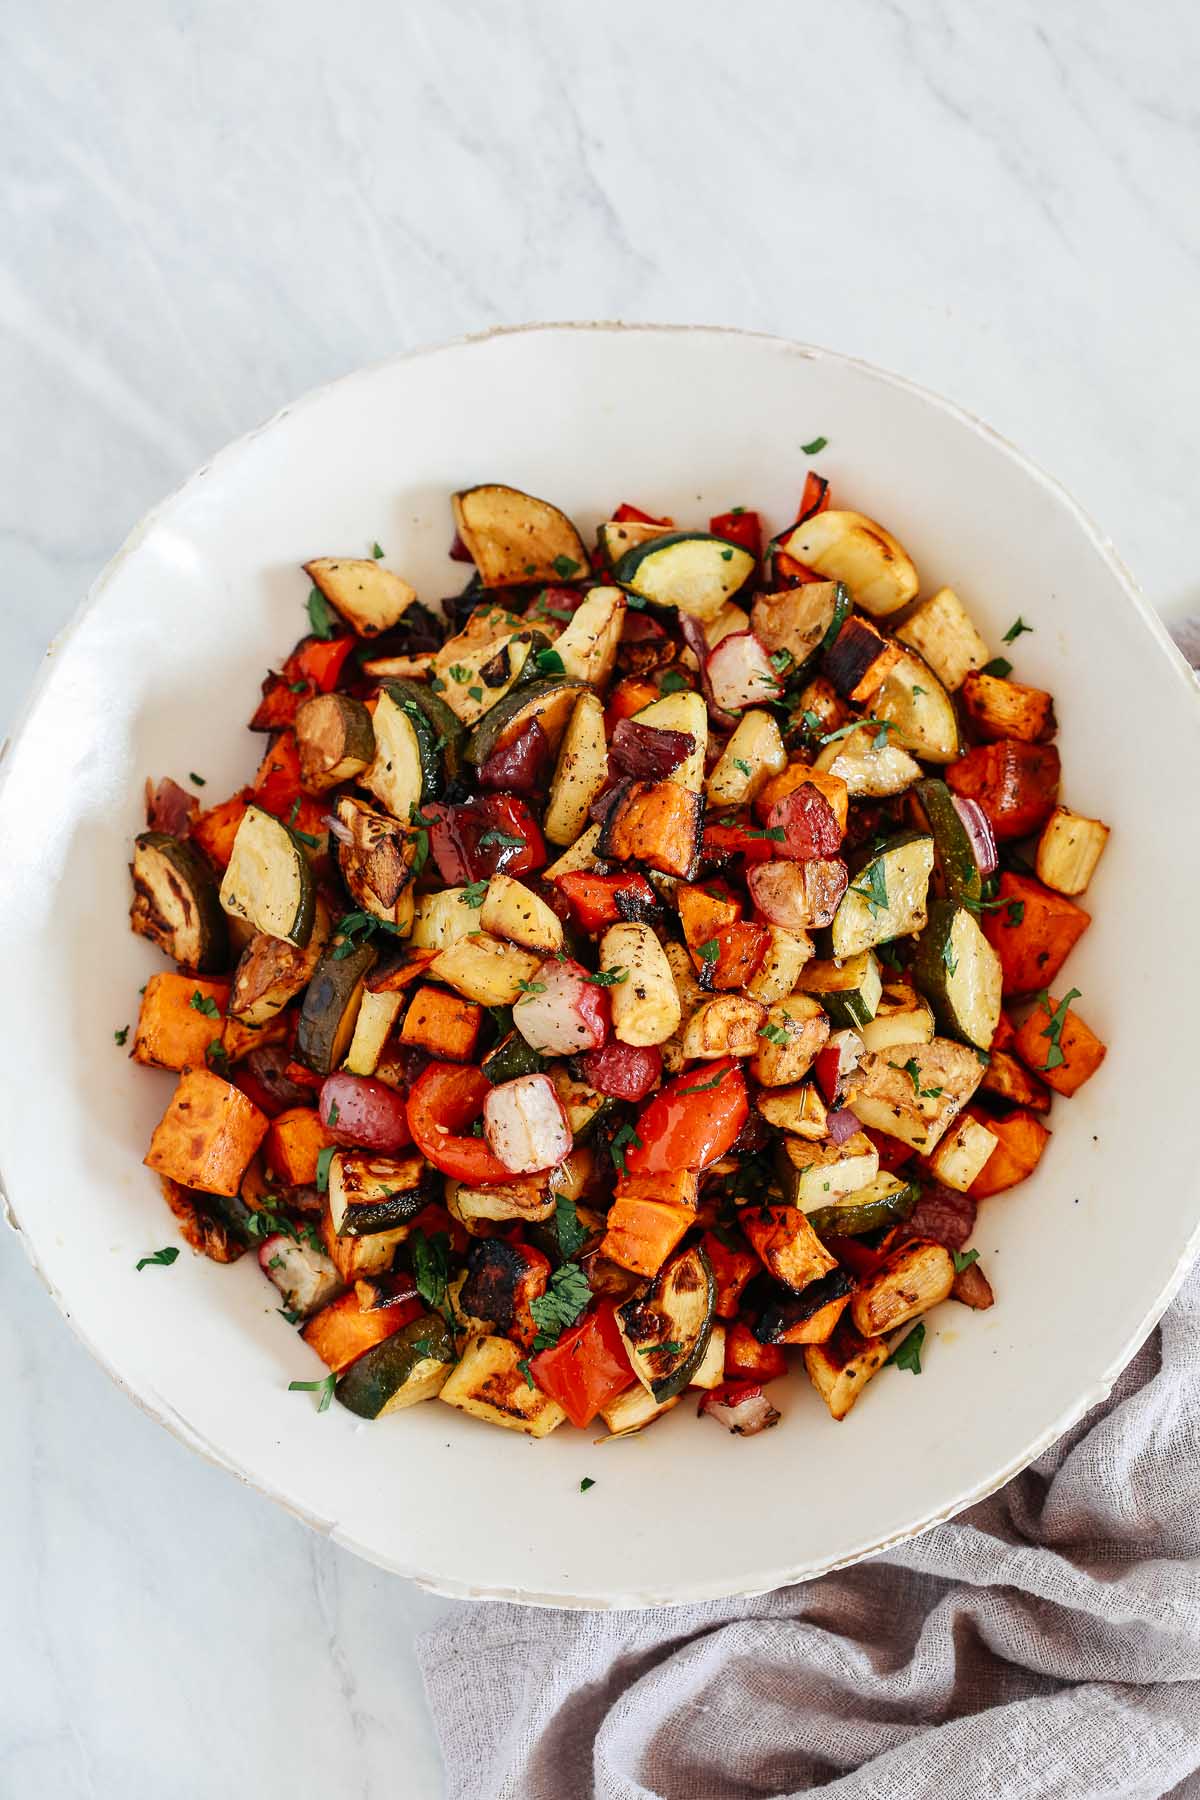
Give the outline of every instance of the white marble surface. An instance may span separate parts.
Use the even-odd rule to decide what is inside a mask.
[[[0,644],[0,728],[11,724],[46,643],[138,516],[209,454],[307,387],[393,351],[506,321],[598,317],[732,323],[796,336],[861,354],[956,397],[1058,474],[1104,525],[1155,603],[1171,618],[1200,609],[1192,535],[1200,387],[1200,131],[1188,76],[1200,51],[1200,15],[1179,1],[1068,0],[990,8],[913,0],[764,0],[735,9],[705,0],[610,1],[598,10],[552,0],[210,3],[37,0],[0,17],[0,191],[7,228],[0,254]],[[12,1242],[0,1242],[0,1364],[8,1376],[0,1426],[0,1790],[7,1798],[438,1795],[442,1780],[413,1655],[413,1637],[442,1604],[358,1563],[196,1460],[126,1403],[79,1349]]]

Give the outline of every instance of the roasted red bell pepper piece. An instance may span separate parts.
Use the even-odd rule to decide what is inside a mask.
[[[532,622],[548,622],[563,628],[587,596],[584,588],[549,585],[539,590],[524,609],[523,617]]]
[[[547,854],[538,825],[524,800],[505,794],[490,794],[460,804],[428,803],[420,816],[428,825],[432,854],[443,880],[450,885],[465,885],[502,872],[514,877],[544,867]]]
[[[481,1118],[484,1100],[491,1091],[491,1084],[479,1069],[466,1065],[432,1062],[417,1079],[407,1098],[408,1125],[414,1143],[430,1163],[447,1176],[475,1185],[504,1184],[514,1179],[481,1136],[467,1135],[467,1128]]]
[[[311,636],[301,640],[286,661],[281,672],[268,674],[262,685],[262,698],[249,726],[253,730],[275,730],[293,724],[300,705],[315,694],[332,692],[338,685],[346,662],[356,646],[357,639],[350,634],[326,640]]]
[[[281,734],[266,753],[255,775],[252,786],[254,803],[277,816],[286,816],[294,801],[302,796],[299,756],[295,733],[289,729]]]
[[[671,518],[657,518],[628,503],[622,502],[612,515],[613,522],[625,523],[630,522],[667,526],[673,525]]]
[[[635,1130],[639,1142],[628,1149],[625,1163],[630,1174],[656,1174],[682,1170],[702,1170],[721,1157],[734,1145],[750,1112],[743,1069],[734,1059],[724,1059],[687,1070],[664,1086],[639,1116]]]
[[[711,517],[709,524],[710,533],[741,546],[752,554],[757,560],[761,555],[762,533],[758,512],[739,509]]]
[[[660,689],[654,681],[637,675],[626,677],[616,683],[610,691],[605,714],[606,731],[610,739],[619,720],[634,715],[660,697]]]
[[[781,588],[823,581],[828,579],[785,552],[776,549],[772,558],[772,579],[774,587]]]
[[[573,916],[580,929],[590,933],[600,932],[616,922],[644,920],[658,911],[658,902],[654,891],[644,876],[636,873],[603,876],[575,870],[556,878],[553,885],[567,898]]]
[[[826,480],[811,470],[806,476],[797,522],[802,523],[827,509],[830,503],[829,484]]]
[[[705,818],[702,845],[702,861],[721,865],[740,855],[750,862],[773,860],[780,855],[779,841],[767,835],[766,829],[755,824],[750,815],[726,815],[716,818]]]
[[[573,1424],[582,1428],[590,1424],[604,1405],[631,1386],[636,1378],[617,1325],[614,1302],[604,1300],[581,1321],[562,1334],[556,1344],[530,1359],[530,1371],[537,1386],[560,1404]]]
[[[777,1345],[760,1343],[745,1323],[737,1320],[726,1331],[724,1372],[726,1380],[750,1380],[765,1382],[787,1374],[788,1364],[785,1353]]]
[[[864,1128],[866,1135],[878,1151],[881,1172],[890,1174],[895,1173],[914,1158],[915,1152],[911,1146],[885,1132],[870,1128]]]

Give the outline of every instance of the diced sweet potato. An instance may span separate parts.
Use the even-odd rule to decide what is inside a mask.
[[[617,1200],[652,1200],[688,1208],[694,1212],[698,1204],[699,1176],[695,1171],[680,1170],[660,1174],[620,1176],[617,1181],[615,1192]]]
[[[641,861],[660,872],[687,879],[691,874],[700,852],[704,804],[703,797],[669,779],[654,783],[635,781],[609,814],[600,839],[601,854],[611,859]]]
[[[805,1213],[795,1206],[771,1205],[763,1208],[743,1208],[740,1221],[746,1236],[768,1270],[787,1286],[798,1292],[836,1267],[836,1260],[825,1248],[811,1226]]]
[[[1018,1055],[1056,1092],[1070,1096],[1097,1071],[1106,1054],[1106,1047],[1069,1005],[1061,1021],[1056,1042],[1062,1061],[1054,1053],[1054,1041],[1045,1034],[1060,1004],[1050,995],[1046,1001],[1039,1000],[1017,1033],[1015,1043]]]
[[[623,1267],[646,1277],[654,1276],[694,1222],[695,1216],[691,1209],[657,1201],[617,1199],[609,1211],[606,1234],[599,1247],[600,1254]]]
[[[745,1323],[738,1321],[730,1326],[726,1333],[725,1344],[724,1376],[726,1380],[747,1379],[764,1382],[781,1377],[787,1373],[788,1363],[784,1352],[775,1345],[759,1342]]]
[[[401,1043],[428,1050],[434,1057],[442,1060],[468,1062],[474,1057],[483,1017],[482,1006],[436,986],[424,985],[417,990],[410,1004],[400,1032]]]
[[[1056,727],[1053,699],[1049,692],[973,669],[967,674],[960,691],[964,710],[980,735],[989,740],[1011,739],[1031,743],[1042,743],[1053,737]]]
[[[742,1294],[751,1280],[762,1268],[761,1262],[755,1253],[740,1246],[730,1247],[713,1231],[706,1231],[702,1241],[702,1246],[708,1258],[716,1285],[715,1312],[723,1319],[733,1319],[736,1315]]]
[[[151,976],[144,991],[131,1054],[134,1059],[148,1066],[180,1071],[188,1067],[204,1067],[209,1044],[221,1040],[223,1020],[230,992],[229,981],[165,972]]]
[[[244,788],[241,792],[201,813],[193,823],[189,834],[190,840],[198,845],[217,869],[224,871],[231,858],[234,841],[247,809],[251,791]]]
[[[1043,1081],[1033,1074],[1011,1053],[993,1049],[979,1085],[979,1091],[990,1093],[1010,1103],[1027,1108],[1040,1114],[1050,1110],[1050,1094]]]
[[[799,1345],[810,1345],[824,1343],[832,1336],[853,1295],[849,1291],[832,1299],[805,1318],[787,1327],[773,1341],[780,1344]]]
[[[1032,879],[1006,870],[999,878],[998,898],[1006,903],[983,916],[984,933],[999,957],[1003,974],[1003,992],[1006,997],[1035,992],[1054,980],[1075,943],[1091,923],[1091,915],[1070,900],[1051,891]]]
[[[999,1142],[971,1187],[970,1192],[975,1199],[985,1198],[1012,1187],[1029,1176],[1037,1165],[1051,1134],[1031,1112],[1017,1110],[1004,1119],[992,1118],[983,1121]]]
[[[237,1196],[244,1172],[267,1132],[269,1120],[237,1087],[203,1068],[183,1072],[164,1116],[155,1129],[145,1160],[146,1166],[188,1188],[229,1197]]]
[[[419,1298],[401,1300],[395,1305],[362,1311],[356,1292],[352,1288],[318,1312],[303,1326],[301,1335],[331,1370],[339,1373],[368,1350],[409,1323],[424,1311],[424,1302]]]
[[[264,1147],[264,1160],[270,1179],[289,1186],[308,1186],[316,1181],[320,1152],[338,1142],[324,1125],[315,1109],[297,1106],[279,1114],[270,1124]]]
[[[946,781],[954,792],[976,801],[985,813],[998,840],[1012,840],[1029,834],[1041,828],[1056,803],[1060,778],[1060,760],[1056,747],[1009,740],[979,746],[946,768]]]
[[[402,991],[418,979],[436,959],[439,952],[437,948],[422,949],[409,946],[400,956],[382,959],[367,976],[366,987],[371,993],[385,993]]]
[[[268,1046],[288,1043],[295,1026],[295,1013],[290,1009],[279,1014],[265,1025],[256,1027],[246,1025],[235,1018],[226,1016],[221,1037],[221,1047],[230,1065],[242,1061],[251,1051]]]

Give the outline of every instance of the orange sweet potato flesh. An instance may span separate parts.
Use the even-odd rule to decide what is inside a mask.
[[[980,1086],[980,1092],[990,1093],[1007,1102],[1040,1113],[1048,1112],[1051,1104],[1050,1093],[1044,1083],[1010,1052],[997,1050],[993,1047]]]
[[[190,840],[198,845],[217,869],[223,871],[229,863],[235,839],[248,805],[251,790],[245,789],[238,794],[201,813],[193,823],[189,834]]]
[[[694,1171],[680,1170],[659,1174],[622,1176],[618,1178],[615,1191],[617,1200],[652,1200],[687,1208],[694,1212],[698,1204],[699,1175]]]
[[[716,1286],[715,1310],[718,1317],[725,1319],[735,1319],[742,1294],[750,1281],[762,1268],[761,1262],[754,1252],[738,1247],[729,1247],[712,1231],[704,1233],[702,1244],[712,1269]]]
[[[600,1254],[632,1272],[648,1277],[654,1276],[694,1222],[695,1216],[691,1209],[658,1201],[617,1199],[608,1213],[606,1234],[599,1247]]]
[[[665,874],[688,878],[700,849],[704,804],[703,797],[669,780],[654,783],[634,782],[626,795],[615,806],[602,833],[600,844],[601,854],[619,860],[637,860]]]
[[[1007,1190],[1027,1178],[1037,1166],[1051,1134],[1032,1113],[1018,1110],[1003,1118],[980,1118],[999,1140],[989,1159],[969,1190],[972,1197],[979,1199]]]
[[[271,1179],[288,1186],[307,1186],[316,1182],[319,1156],[322,1151],[338,1142],[322,1123],[316,1110],[299,1106],[279,1114],[270,1124],[265,1141],[264,1160]]]
[[[1072,948],[1091,922],[1091,915],[1081,907],[1029,877],[1006,871],[1000,875],[997,898],[1011,902],[985,914],[982,921],[984,933],[999,957],[1003,974],[1003,992],[1005,996],[1037,992],[1054,980]]]
[[[1041,828],[1057,802],[1060,777],[1060,759],[1055,746],[1007,740],[979,746],[947,767],[945,779],[953,792],[978,802],[987,817],[998,841],[1022,838]]]
[[[144,1164],[185,1187],[228,1197],[237,1196],[246,1169],[267,1132],[269,1120],[238,1088],[206,1069],[184,1070],[165,1114],[154,1131]]]
[[[1106,1056],[1106,1047],[1079,1016],[1068,1006],[1058,1034],[1058,1044],[1064,1060],[1055,1067],[1047,1067],[1046,1063],[1052,1052],[1052,1041],[1043,1034],[1060,1003],[1052,996],[1048,996],[1048,1005],[1039,1001],[1017,1033],[1015,1043],[1016,1051],[1030,1069],[1036,1070],[1040,1080],[1061,1094],[1070,1096],[1095,1073]]]
[[[331,1370],[339,1373],[372,1347],[393,1334],[422,1312],[424,1303],[418,1299],[403,1299],[395,1305],[362,1312],[356,1292],[352,1289],[316,1313],[302,1328],[301,1335]]]
[[[852,1298],[848,1293],[829,1302],[808,1318],[787,1328],[775,1341],[780,1343],[793,1345],[823,1343],[829,1339]]]
[[[425,1049],[438,1059],[465,1062],[473,1059],[481,1027],[483,1011],[481,1006],[435,986],[425,985],[418,989],[409,1006],[400,1034],[400,1042]]]
[[[131,1056],[142,1064],[179,1072],[188,1067],[204,1067],[209,1044],[222,1037],[223,1018],[230,993],[230,982],[168,972],[152,975],[144,991]],[[217,1008],[217,1018],[190,1004],[197,993]]]

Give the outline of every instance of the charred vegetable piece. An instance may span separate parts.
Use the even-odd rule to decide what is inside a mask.
[[[904,1181],[893,1175],[881,1174],[872,1183],[844,1197],[835,1205],[818,1208],[808,1214],[809,1223],[819,1236],[858,1236],[902,1222],[911,1214],[917,1203],[920,1190],[916,1183]]]
[[[212,871],[189,843],[163,833],[148,831],[136,838],[131,868],[134,896],[129,919],[134,933],[148,938],[181,967],[201,973],[222,969],[228,961],[227,928]]]
[[[506,1337],[480,1336],[472,1339],[438,1397],[479,1419],[538,1438],[544,1437],[567,1418],[561,1406],[526,1379],[521,1347]]]
[[[328,1075],[341,1065],[352,1041],[366,977],[376,961],[377,952],[368,941],[345,953],[346,943],[338,936],[323,955],[306,992],[301,1011],[297,1037],[297,1050],[303,1061],[319,1074]]]
[[[308,984],[326,947],[331,931],[331,922],[324,902],[317,900],[313,930],[306,947],[300,948],[288,940],[258,932],[250,939],[235,969],[229,1005],[229,1012],[246,1026],[262,1026],[278,1015]]]
[[[673,1257],[661,1270],[646,1294],[618,1309],[620,1329],[635,1375],[656,1401],[671,1399],[686,1387],[704,1359],[714,1322],[716,1290],[712,1271],[702,1249],[698,1245]]]
[[[498,1238],[477,1240],[468,1253],[466,1279],[457,1297],[460,1310],[522,1344],[528,1350],[539,1332],[530,1304],[545,1293],[550,1274],[550,1264],[546,1256],[531,1246]]]
[[[437,1396],[449,1377],[455,1356],[453,1340],[443,1317],[427,1312],[400,1329],[351,1364],[338,1382],[334,1393],[340,1403],[363,1418],[374,1419]]]
[[[1057,802],[1060,777],[1060,759],[1055,746],[1008,741],[978,746],[947,769],[947,783],[955,793],[979,803],[998,842],[1025,837],[1043,826]]]
[[[402,929],[411,925],[414,902],[411,890],[413,839],[395,819],[346,794],[337,801],[335,809],[338,867],[357,907]]]
[[[319,793],[353,779],[369,767],[375,757],[375,738],[370,713],[362,703],[343,694],[333,693],[317,696],[304,702],[296,713],[295,724],[302,784],[309,793]]]

